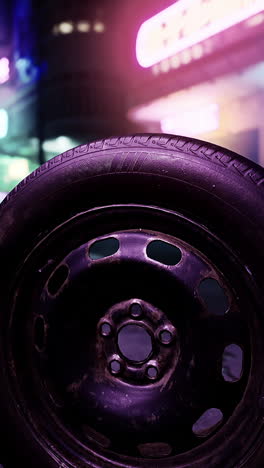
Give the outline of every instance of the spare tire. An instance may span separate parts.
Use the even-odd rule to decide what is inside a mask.
[[[0,208],[1,281],[0,286],[0,366],[1,462],[6,467],[20,467],[23,461],[27,467],[151,468],[226,468],[263,466],[264,383],[263,364],[264,355],[263,278],[264,250],[264,169],[234,153],[209,143],[177,136],[144,134],[105,139],[77,147],[51,159],[21,182],[6,198]]]

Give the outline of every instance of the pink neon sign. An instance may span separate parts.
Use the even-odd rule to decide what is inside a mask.
[[[205,1],[201,0],[179,0],[158,14],[152,17],[143,23],[138,31],[136,43],[136,54],[138,62],[141,66],[147,68],[157,63],[221,32],[259,13],[264,10],[264,0],[209,0]]]
[[[8,58],[4,57],[0,59],[0,84],[2,84],[7,81],[8,81],[9,77],[9,62]]]

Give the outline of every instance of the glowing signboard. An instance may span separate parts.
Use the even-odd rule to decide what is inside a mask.
[[[8,58],[4,57],[0,59],[0,84],[2,84],[9,80],[9,73],[10,72],[9,67],[9,62]]]
[[[264,10],[264,0],[180,0],[143,23],[138,31],[136,43],[136,54],[138,62],[141,66],[147,68],[169,57],[209,38],[225,30],[250,18]]]

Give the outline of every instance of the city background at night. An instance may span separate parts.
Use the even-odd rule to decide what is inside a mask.
[[[76,145],[102,137],[140,132],[170,133],[202,139],[227,147],[264,166],[264,122],[262,116],[264,100],[264,3],[258,0],[210,1],[194,0],[148,0],[142,1],[114,0],[110,2],[106,0],[53,0],[40,3],[36,0],[1,0],[0,5],[0,186],[1,198],[34,169],[50,158]]]

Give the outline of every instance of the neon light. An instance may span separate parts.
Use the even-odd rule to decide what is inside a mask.
[[[215,103],[206,107],[181,111],[177,114],[167,117],[161,120],[161,128],[164,133],[169,133],[183,135],[187,135],[192,136],[207,133],[219,129],[219,106]]]
[[[136,42],[136,54],[138,62],[141,66],[147,68],[167,58],[215,35],[243,21],[248,19],[264,10],[264,0],[231,0],[227,1],[219,0],[208,0],[205,2],[202,0],[178,0],[178,1],[158,14],[145,21],[141,26],[138,32]]]
[[[6,110],[4,109],[0,109],[0,138],[5,138],[8,132],[8,114]]]
[[[9,80],[9,73],[10,72],[9,67],[9,62],[8,58],[4,57],[0,59],[0,84],[2,84]]]
[[[72,22],[63,22],[58,25],[58,29],[61,34],[69,34],[73,32],[73,26]]]
[[[85,33],[90,31],[91,27],[90,23],[87,21],[82,20],[77,23],[76,27],[79,32]]]
[[[93,28],[95,32],[100,33],[104,32],[105,28],[105,27],[104,23],[103,23],[99,21],[97,21],[96,23],[95,21]]]

